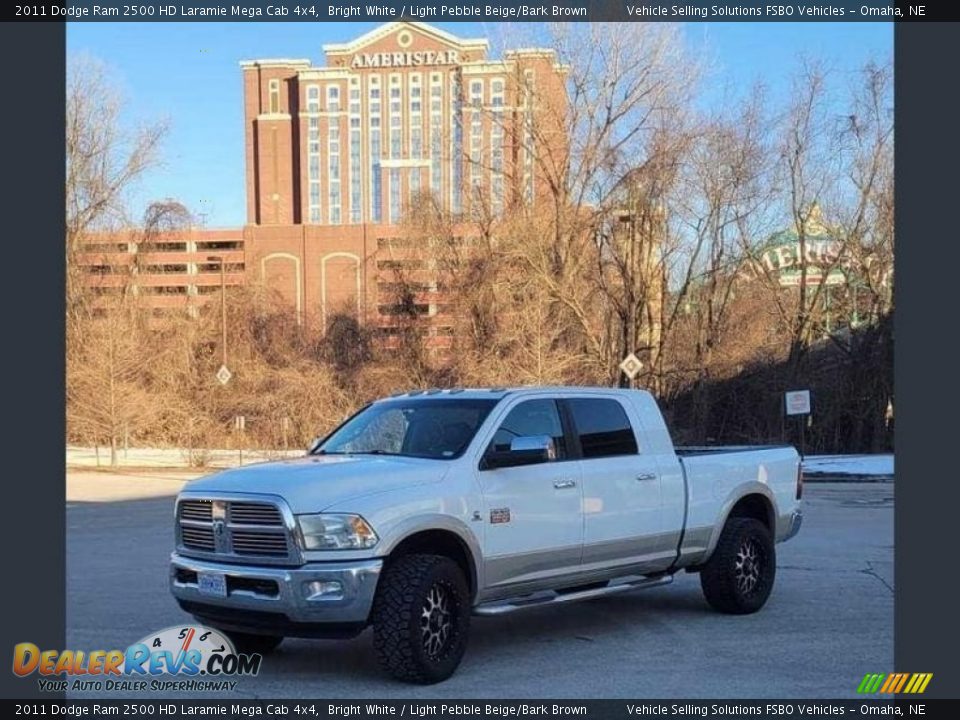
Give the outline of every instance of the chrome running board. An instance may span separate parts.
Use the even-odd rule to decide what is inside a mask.
[[[538,593],[522,597],[480,604],[473,608],[473,615],[492,616],[505,614],[528,608],[597,598],[629,591],[644,589],[670,584],[673,580],[673,575],[664,575],[659,577],[649,578],[643,578],[633,581],[609,585],[602,587],[564,593],[549,592],[549,594]]]

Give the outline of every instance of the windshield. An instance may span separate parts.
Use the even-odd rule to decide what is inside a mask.
[[[498,400],[485,399],[410,398],[379,402],[368,406],[335,430],[312,454],[376,454],[452,460],[464,452],[485,419]]]

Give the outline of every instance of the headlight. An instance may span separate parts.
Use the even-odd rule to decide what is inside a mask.
[[[351,550],[371,548],[377,544],[378,538],[375,532],[363,518],[357,515],[339,514],[298,515],[298,523],[305,550]]]

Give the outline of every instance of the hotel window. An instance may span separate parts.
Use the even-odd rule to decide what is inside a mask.
[[[389,212],[389,221],[394,224],[399,223],[401,215],[401,181],[400,170],[396,168],[391,168],[390,173]]]
[[[491,104],[496,107],[502,107],[504,104],[504,81],[498,78],[491,81]]]
[[[275,114],[280,112],[280,79],[270,79],[268,86],[269,90],[268,91],[268,109],[270,114]]]
[[[470,153],[469,157],[470,167],[471,203],[479,203],[481,198],[482,174],[482,119],[483,81],[471,81],[470,88],[470,105],[471,109],[470,130]]]
[[[401,88],[399,75],[390,75],[390,123],[389,130],[390,158],[394,160],[402,159],[402,119]],[[401,175],[399,169],[391,168],[389,175],[389,222],[394,223],[399,223],[401,212],[400,201],[401,195]]]
[[[410,75],[410,84],[409,101],[410,105],[409,114],[410,134],[409,155],[411,159],[418,160],[423,157],[423,141],[422,96],[421,78],[419,74]],[[422,179],[420,167],[412,167],[409,174],[409,191],[411,204],[416,195],[420,192]]]
[[[350,204],[349,209],[351,223],[358,224],[362,222],[363,209],[362,174],[362,163],[361,152],[362,136],[360,110],[361,108],[359,82],[359,78],[352,78],[350,82],[349,129]]]
[[[336,120],[332,118],[328,130],[328,190],[329,224],[341,224],[341,207],[340,146],[340,130]]]
[[[504,83],[502,79],[494,79],[491,83],[491,103],[492,107],[491,116],[491,208],[494,214],[501,215],[503,208],[504,182],[503,177],[504,161],[503,140],[504,130],[503,126],[504,120]]]
[[[399,113],[401,110],[401,105],[402,89],[399,75],[391,75],[390,100],[390,113]]]
[[[463,142],[463,113],[462,90],[458,74],[451,74],[450,81],[451,107],[451,212],[460,213],[462,209],[462,190]]]
[[[338,85],[331,85],[327,87],[327,112],[340,112],[340,90]]]
[[[320,111],[320,92],[319,87],[314,85],[307,88],[307,113],[316,113]]]
[[[361,156],[361,131],[357,129],[350,129],[350,215],[351,223],[360,223],[362,212],[362,179]]]
[[[320,209],[320,186],[319,182],[311,182],[309,188],[310,218],[310,223],[318,224],[321,222]]]
[[[320,118],[312,115],[308,120],[308,129],[307,133],[308,145],[308,181],[309,185],[308,208],[309,223],[318,224],[322,222],[320,192],[321,173],[320,130]]]
[[[369,132],[371,189],[371,222],[378,223],[382,221],[382,181],[381,170],[382,134],[380,119],[380,98],[379,80],[378,76],[371,76],[369,89],[370,107]]]
[[[437,72],[431,75],[430,104],[430,152],[431,170],[430,185],[431,191],[439,200],[441,196],[442,184],[442,139],[443,135],[442,118],[442,101],[443,89],[441,83],[441,77]]]
[[[392,159],[401,159],[402,151],[402,119],[401,115],[397,114],[390,117],[390,151]]]

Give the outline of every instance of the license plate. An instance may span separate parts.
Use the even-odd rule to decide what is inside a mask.
[[[198,572],[198,587],[201,594],[219,597],[223,598],[227,597],[227,592],[226,579],[224,573],[208,572]]]

